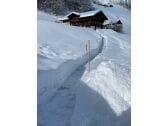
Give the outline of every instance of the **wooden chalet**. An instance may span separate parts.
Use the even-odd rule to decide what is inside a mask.
[[[65,23],[66,22],[67,22],[71,25],[78,26],[87,27],[91,27],[93,26],[96,30],[97,26],[99,28],[103,28],[103,22],[104,24],[105,20],[109,20],[108,19],[105,14],[101,11],[97,11],[99,10],[95,11],[91,11],[82,13],[72,12],[66,16],[60,19],[61,21]]]

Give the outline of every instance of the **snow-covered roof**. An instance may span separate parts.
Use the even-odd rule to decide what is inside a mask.
[[[112,20],[107,20],[103,23],[104,25],[113,24],[122,24],[121,20],[119,19],[116,19]]]
[[[80,17],[80,14],[76,12],[70,12],[69,14],[58,19],[61,21],[68,20],[69,18],[68,17],[72,14],[79,15]]]
[[[74,14],[80,16],[80,13],[76,12],[71,12],[66,16],[68,17],[72,14]]]
[[[93,16],[102,11],[98,10],[94,10],[96,11],[91,11],[80,13],[80,17],[84,17]]]
[[[68,17],[72,14],[78,15],[80,18],[86,17],[93,16],[100,12],[103,12],[100,10],[93,10],[95,11],[90,11],[81,13],[75,12],[71,12],[67,15],[59,19],[60,20],[68,20]]]

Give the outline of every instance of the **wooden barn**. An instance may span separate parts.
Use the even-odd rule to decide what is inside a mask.
[[[113,29],[114,31],[121,32],[123,28],[123,24],[122,24],[121,20],[119,20],[109,23],[104,24],[104,28],[109,29]]]
[[[77,26],[88,27],[94,26],[95,30],[98,26],[98,28],[103,28],[103,22],[104,24],[105,20],[109,20],[108,19],[105,14],[101,11],[97,11],[99,10],[95,11],[91,11],[82,13],[72,12],[66,16],[60,19],[61,21],[65,23],[66,22],[67,22],[71,25]]]

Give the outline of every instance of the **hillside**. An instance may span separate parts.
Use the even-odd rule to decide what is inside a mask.
[[[130,126],[131,94],[130,58],[131,44],[131,27],[130,20],[131,12],[117,5],[111,8],[107,8],[99,5],[93,4],[93,7],[104,12],[110,20],[114,20],[119,17],[123,23],[123,33],[118,33],[109,29],[97,29],[96,31],[90,28],[71,26],[67,24],[55,22],[59,17],[48,14],[41,11],[38,11],[38,64],[38,125],[41,126],[112,126]],[[88,71],[88,55],[85,49],[86,43],[89,39],[91,42],[91,72]]]
[[[98,4],[105,5],[109,5],[118,4],[127,8],[131,8],[131,0],[93,0],[93,2]]]
[[[42,11],[48,12],[59,15],[69,13],[67,12],[73,11],[82,12],[91,10],[95,9],[92,7],[92,3],[91,0],[37,0],[38,8],[40,10],[44,10]]]

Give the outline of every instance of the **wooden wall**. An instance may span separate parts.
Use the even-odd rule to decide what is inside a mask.
[[[71,19],[70,20],[70,25],[80,26],[84,26],[88,27],[93,26],[103,28],[103,22],[105,21],[100,18],[94,17],[87,17],[81,18],[75,17]]]

